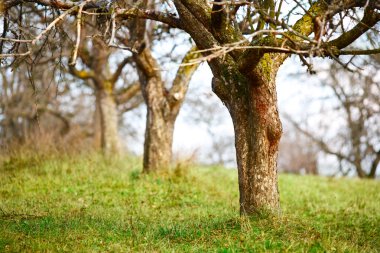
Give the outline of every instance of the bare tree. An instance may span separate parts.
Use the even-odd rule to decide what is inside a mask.
[[[282,0],[242,1],[173,0],[166,4],[161,4],[159,10],[153,9],[143,0],[142,7],[135,5],[118,8],[109,8],[92,1],[78,2],[54,0],[27,0],[26,2],[36,3],[64,11],[60,20],[71,14],[80,15],[84,10],[89,13],[94,9],[109,17],[112,23],[129,19],[133,17],[156,20],[175,28],[180,28],[190,35],[203,56],[200,60],[207,60],[214,76],[212,83],[213,90],[227,107],[233,120],[235,132],[235,144],[237,156],[241,214],[252,214],[266,210],[276,213],[280,209],[276,163],[279,142],[282,132],[282,128],[278,113],[275,77],[282,63],[292,54],[297,54],[312,73],[312,65],[304,57],[330,57],[343,64],[338,56],[345,55],[370,54],[379,53],[379,48],[364,49],[350,48],[350,45],[378,23],[380,19],[379,9],[380,5],[379,1],[357,0],[328,0],[287,2]],[[19,0],[5,0],[2,7],[3,11],[21,4]],[[1,57],[31,54],[30,50],[14,53],[10,50]],[[34,38],[30,43],[34,43],[48,33],[46,28],[43,33]],[[53,21],[49,27],[55,26]],[[347,19],[351,20],[347,26]]]
[[[40,131],[47,128],[55,129],[57,134],[63,136],[70,132],[72,113],[62,111],[58,97],[68,92],[66,82],[59,86],[56,84],[54,76],[51,72],[45,71],[41,71],[49,65],[45,64],[36,69],[40,71],[29,72],[27,65],[23,64],[16,69],[6,68],[0,69],[0,136],[2,144],[12,141],[24,142],[33,132]],[[30,78],[33,78],[32,83]]]
[[[49,23],[45,25],[47,34],[54,32],[54,36],[47,36],[42,47],[54,47],[56,42],[60,44],[59,51],[52,55],[44,55],[45,50],[41,50],[37,51],[36,56],[30,54],[25,56],[27,62],[32,62],[30,66],[40,65],[44,63],[51,63],[50,66],[56,61],[56,58],[60,58],[62,62],[60,64],[68,63],[68,72],[83,83],[93,90],[95,95],[95,108],[93,134],[95,142],[95,147],[101,148],[105,154],[119,153],[120,147],[118,132],[118,105],[123,112],[133,109],[141,103],[141,99],[134,99],[140,90],[139,84],[135,81],[129,79],[121,88],[116,85],[120,78],[125,67],[132,62],[131,57],[127,57],[119,62],[115,68],[111,68],[111,60],[116,50],[110,47],[102,38],[102,31],[101,18],[96,18],[83,16],[79,12],[76,18],[66,23],[59,22],[63,16],[70,12],[65,12],[62,14],[55,13],[49,22],[55,26],[49,27]],[[26,36],[31,37],[35,29],[38,34],[34,35],[37,40],[30,43],[33,45],[38,43],[38,37],[42,34],[37,28],[45,23],[43,18],[46,12],[44,8],[36,8],[30,4],[19,8],[12,9],[13,13],[7,13],[4,18],[3,29],[4,32],[16,34],[15,28],[12,28],[24,11],[28,11],[32,18],[29,20],[25,20],[25,27],[31,27],[29,35],[24,30],[20,30],[18,36]],[[18,51],[29,45],[19,42],[24,42],[29,40],[16,40],[15,44]],[[6,40],[2,40],[2,48],[6,49],[10,41]],[[76,35],[78,35],[76,39],[72,40],[70,39]],[[75,30],[74,32],[72,24],[76,24]],[[80,5],[79,10],[84,6]],[[29,51],[34,50],[30,47]],[[31,78],[36,79],[35,75]]]
[[[367,67],[365,71],[353,73],[347,73],[340,65],[334,64],[331,65],[325,78],[322,79],[321,85],[325,88],[331,91],[332,97],[331,105],[324,109],[323,115],[333,114],[340,115],[342,119],[338,129],[331,130],[337,132],[330,138],[326,138],[328,132],[314,130],[288,117],[290,121],[297,129],[317,144],[322,151],[335,157],[339,164],[339,171],[344,175],[348,174],[353,169],[360,178],[375,178],[380,160],[380,109],[379,105],[380,97],[380,76],[376,75],[379,64],[372,58],[365,58],[360,64]],[[319,116],[318,119],[328,125],[331,118],[324,116]]]
[[[138,52],[133,55],[134,60],[138,70],[142,93],[147,107],[146,124],[144,146],[143,171],[150,172],[169,168],[172,158],[172,153],[173,137],[175,122],[186,95],[191,78],[193,74],[198,67],[198,63],[192,64],[188,64],[190,61],[199,57],[199,53],[196,52],[196,47],[191,48],[184,56],[182,62],[182,66],[178,68],[176,75],[170,86],[163,80],[160,67],[157,59],[153,55],[150,47],[151,43],[148,38],[152,39],[153,26],[148,26],[146,20],[142,19],[137,19],[130,25],[130,30],[134,31],[131,35],[130,41],[131,45],[137,45]],[[137,8],[155,8],[154,1],[142,1]]]
[[[177,72],[176,76],[172,83],[172,86],[167,91],[161,77],[156,60],[152,56],[147,48],[134,57],[135,58],[139,72],[143,95],[147,106],[147,119],[144,146],[144,158],[143,167],[145,172],[156,171],[160,169],[169,167],[172,159],[172,151],[173,135],[175,122],[186,94],[191,77],[199,64],[180,67]],[[186,54],[182,63],[187,63],[191,59],[197,56],[194,48]]]
[[[117,64],[116,70],[112,71],[110,64],[112,54],[115,50],[111,48],[99,37],[91,37],[86,41],[86,32],[83,26],[81,34],[83,37],[78,49],[78,56],[81,60],[85,68],[79,69],[73,64],[69,64],[69,70],[71,74],[80,79],[85,80],[87,85],[94,90],[95,96],[94,134],[95,146],[100,146],[105,154],[116,154],[120,152],[120,146],[118,132],[118,113],[117,106],[131,101],[130,106],[124,107],[123,112],[133,109],[140,104],[140,100],[133,100],[136,95],[140,92],[140,87],[138,82],[131,80],[123,85],[120,89],[116,89],[116,84],[120,77],[126,65],[132,63],[131,57],[127,57]],[[73,58],[69,59],[72,63]]]

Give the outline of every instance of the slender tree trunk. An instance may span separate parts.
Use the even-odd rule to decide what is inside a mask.
[[[240,200],[240,208],[241,214],[250,214],[266,212],[276,213],[280,211],[278,184],[277,183],[277,159],[279,142],[282,132],[282,128],[277,107],[277,98],[275,86],[275,76],[277,68],[271,70],[270,78],[265,79],[260,76],[256,77],[245,78],[244,83],[236,83],[233,85],[224,85],[224,87],[230,87],[229,92],[221,93],[219,87],[223,83],[215,78],[213,81],[213,89],[227,107],[232,117],[235,133],[235,141],[238,169]],[[223,79],[228,81],[228,77]],[[262,81],[257,82],[258,78]]]
[[[106,89],[99,89],[95,92],[97,92],[97,102],[100,109],[101,143],[101,147],[103,152],[107,155],[114,154],[118,154],[120,151],[120,145],[118,135],[118,117],[117,112],[116,103],[112,94],[111,91],[107,91]]]
[[[143,92],[145,101],[147,106],[147,116],[145,136],[144,147],[143,170],[146,173],[169,168],[172,157],[172,149],[174,125],[176,117],[177,116],[172,114],[169,104],[164,94],[162,89],[157,89],[157,84],[160,88],[162,84],[158,84],[160,81],[155,78],[151,78],[143,88],[144,88]]]

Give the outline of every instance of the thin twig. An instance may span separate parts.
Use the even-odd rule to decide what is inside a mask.
[[[4,38],[0,38],[0,41],[16,42],[19,43],[30,43],[34,40],[24,40],[20,39]]]
[[[30,54],[31,52],[31,50],[28,51],[23,53],[14,53],[4,54],[0,54],[0,59],[3,58],[13,57],[26,56]]]
[[[108,44],[109,46],[113,45],[113,44],[115,38],[116,28],[116,14],[113,10],[111,17],[111,24],[112,22],[111,29],[111,37]]]
[[[68,64],[71,65],[75,65],[76,63],[79,48],[81,39],[81,25],[82,15],[82,11],[85,5],[86,4],[90,1],[88,0],[79,5],[79,9],[77,15],[77,34],[76,43],[74,47],[70,63]]]
[[[38,40],[40,40],[42,36],[49,32],[59,21],[63,20],[66,16],[70,14],[77,9],[77,6],[76,6],[69,9],[63,13],[46,27],[47,28],[38,35],[31,41],[31,44],[34,45],[36,44]]]

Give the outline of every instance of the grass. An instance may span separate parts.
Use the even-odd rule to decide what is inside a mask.
[[[106,160],[98,156],[84,156],[73,158],[21,157],[5,160],[0,168],[0,252],[261,252],[265,251],[278,252],[380,252],[380,183],[375,181],[287,175],[280,175],[280,186],[282,213],[281,217],[249,218],[239,217],[237,177],[237,171],[214,167],[183,167],[161,175],[141,175],[140,161],[133,159],[118,159]]]

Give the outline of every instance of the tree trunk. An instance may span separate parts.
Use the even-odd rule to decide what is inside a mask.
[[[164,94],[162,89],[157,89],[157,82],[161,82],[155,78],[151,78],[144,87],[143,93],[147,108],[147,115],[144,148],[143,171],[147,173],[169,168],[172,157],[172,148],[174,127],[176,116],[172,114],[169,104]]]
[[[174,125],[185,95],[192,73],[196,70],[196,66],[180,68],[177,72],[176,77],[170,90],[166,90],[162,80],[157,61],[152,57],[150,50],[146,48],[139,54],[134,56],[138,69],[141,89],[147,108],[147,115],[144,148],[143,171],[147,173],[169,168],[172,158],[172,149]],[[191,57],[185,57],[184,61],[191,59]]]
[[[100,91],[96,90],[95,91],[95,109],[93,117],[93,129],[94,133],[93,138],[93,145],[96,151],[97,150],[101,150],[102,146],[102,135],[101,118],[100,99]]]
[[[113,154],[118,154],[120,151],[120,145],[118,135],[118,118],[116,104],[113,96],[111,92],[104,89],[99,89],[95,92],[97,92],[97,105],[100,109],[101,143],[101,147],[104,154],[108,155]]]
[[[227,107],[233,120],[235,135],[235,141],[238,169],[240,200],[240,212],[247,215],[266,212],[278,213],[280,210],[278,184],[277,183],[277,159],[279,142],[282,132],[282,128],[277,107],[277,98],[275,86],[275,76],[278,68],[273,68],[268,75],[269,78],[262,78],[262,73],[258,76],[242,77],[245,81],[240,81],[234,77],[235,83],[227,85],[219,79],[214,78],[213,83],[213,90]],[[227,77],[221,77],[225,80],[232,80]]]

